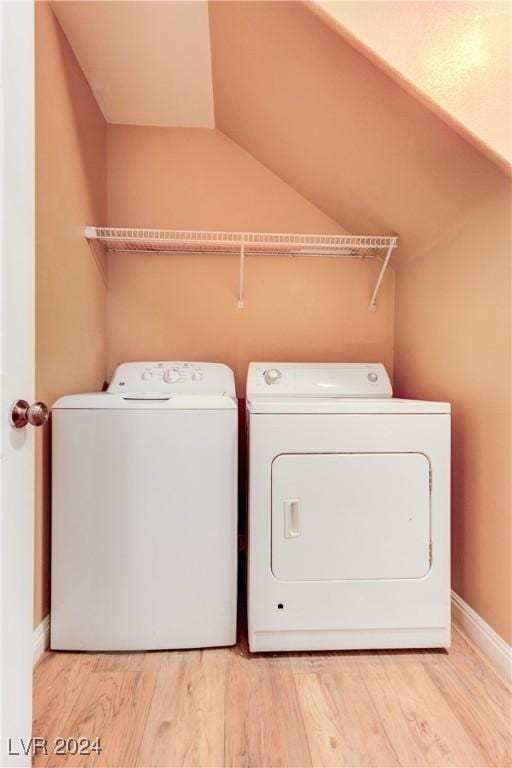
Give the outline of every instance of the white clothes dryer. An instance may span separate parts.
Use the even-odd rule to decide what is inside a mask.
[[[249,439],[249,496],[248,620],[250,651],[435,647],[450,645],[450,404],[395,399],[384,367],[379,364],[322,364],[250,363],[247,384],[247,408]]]
[[[215,363],[151,362],[120,364],[106,393],[64,396],[55,403],[52,414],[53,472],[51,648],[57,649],[110,651],[185,648],[230,645],[236,642],[237,520],[237,410],[233,372],[224,365]]]

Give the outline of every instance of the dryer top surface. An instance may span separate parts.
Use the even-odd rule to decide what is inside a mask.
[[[410,399],[384,398],[375,399],[363,398],[317,398],[313,397],[275,398],[254,396],[247,399],[247,408],[250,414],[374,414],[390,415],[409,414],[450,414],[451,408],[449,403],[443,402],[408,400]]]

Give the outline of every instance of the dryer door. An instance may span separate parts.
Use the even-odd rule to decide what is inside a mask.
[[[272,467],[272,572],[277,579],[291,581],[405,579],[424,577],[430,568],[430,465],[427,457],[420,453],[354,453],[350,454],[281,454],[274,459]]]

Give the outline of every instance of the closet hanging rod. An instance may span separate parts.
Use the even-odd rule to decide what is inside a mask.
[[[271,256],[357,258],[365,259],[381,256],[383,261],[368,308],[371,312],[376,310],[376,298],[393,249],[397,247],[398,236],[369,236],[318,234],[236,232],[99,227],[88,226],[84,229],[87,240],[100,242],[111,252],[167,253],[212,254],[222,255],[237,254],[240,258],[240,280],[238,306],[243,309],[244,271],[245,257],[252,255]]]
[[[371,259],[378,257],[379,253],[362,255],[358,253],[337,251],[323,251],[316,249],[311,251],[294,249],[276,249],[262,248],[254,249],[242,243],[235,249],[215,248],[207,247],[201,248],[197,246],[185,247],[176,246],[171,249],[164,249],[160,247],[150,248],[146,247],[142,248],[115,247],[111,246],[107,248],[109,253],[120,254],[134,253],[145,254],[159,254],[202,255],[240,255],[241,246],[245,248],[245,255],[258,256],[299,258],[303,257],[310,258],[314,257],[323,258],[343,258],[350,259],[354,258]]]

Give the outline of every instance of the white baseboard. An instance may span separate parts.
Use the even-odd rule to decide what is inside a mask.
[[[50,616],[49,613],[33,631],[33,665],[35,666],[44,651],[49,647],[50,635]]]
[[[452,619],[465,633],[476,646],[486,657],[495,670],[508,682],[512,682],[512,647],[504,640],[456,593],[452,590],[451,596],[452,612]]]

